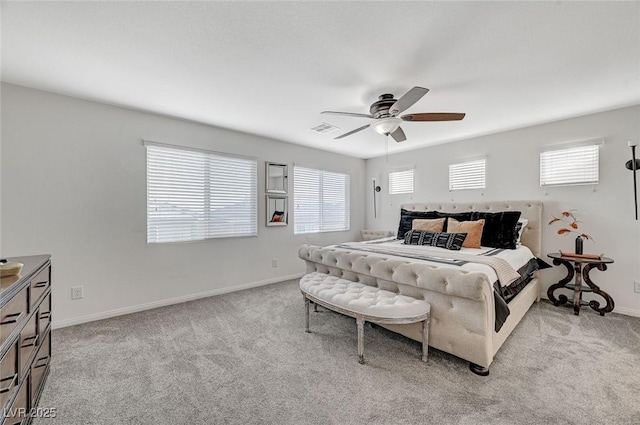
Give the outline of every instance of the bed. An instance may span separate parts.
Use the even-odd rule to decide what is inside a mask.
[[[470,218],[461,213],[490,217],[500,212],[520,212],[519,218],[528,220],[520,238],[520,244],[508,250],[484,246],[485,238],[493,235],[482,235],[483,246],[478,249],[451,251],[436,247],[427,247],[427,258],[419,253],[422,247],[403,244],[402,240],[388,238],[365,242],[341,244],[325,247],[303,245],[299,250],[299,255],[306,263],[307,273],[322,272],[427,301],[431,304],[430,346],[469,361],[471,370],[479,375],[487,375],[491,364],[498,350],[534,302],[539,301],[540,287],[537,271],[528,267],[540,257],[542,204],[538,201],[508,201],[504,202],[416,204],[401,205],[400,228],[406,227],[406,217],[431,217],[437,213],[441,216],[455,217],[463,221]],[[383,325],[387,328],[417,341],[421,341],[422,331],[418,324],[406,325]],[[514,270],[525,275],[520,282],[512,275]]]

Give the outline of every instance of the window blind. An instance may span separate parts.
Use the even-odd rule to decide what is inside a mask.
[[[389,194],[405,194],[414,192],[414,169],[410,169],[406,170],[389,172]]]
[[[540,186],[559,185],[596,184],[599,180],[599,144],[580,146],[571,148],[546,151],[540,153]]]
[[[257,235],[257,163],[255,159],[235,157],[214,153],[152,144],[146,141],[147,155],[147,243],[158,243],[192,241],[224,237],[251,236]]]
[[[469,189],[481,189],[486,187],[485,175],[486,173],[486,159],[482,159],[449,165],[449,191]]]
[[[330,172],[316,169],[294,166],[294,234],[350,230],[350,176],[346,174]]]

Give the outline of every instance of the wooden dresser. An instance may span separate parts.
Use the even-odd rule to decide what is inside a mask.
[[[3,409],[0,413],[0,425],[29,424],[32,419],[32,414],[37,414],[37,405],[48,373],[51,356],[51,264],[49,255],[7,258],[9,262],[23,262],[24,266],[20,275],[0,278],[0,405]]]

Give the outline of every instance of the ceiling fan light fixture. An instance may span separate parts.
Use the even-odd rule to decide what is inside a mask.
[[[382,135],[386,135],[392,133],[401,125],[402,121],[400,118],[394,117],[388,117],[386,118],[382,118],[378,119],[373,123],[369,126],[374,129],[373,130]]]
[[[392,94],[383,94],[369,107],[369,114],[365,114],[349,112],[329,111],[323,111],[322,114],[329,114],[353,117],[359,117],[373,119],[373,122],[370,123],[335,137],[334,140],[343,138],[354,134],[364,130],[370,127],[376,132],[381,135],[390,136],[397,142],[402,142],[407,140],[406,136],[400,125],[408,121],[419,122],[452,121],[463,120],[465,113],[416,113],[399,116],[398,115],[411,107],[423,97],[429,90],[422,87],[415,86],[397,100],[396,100]]]

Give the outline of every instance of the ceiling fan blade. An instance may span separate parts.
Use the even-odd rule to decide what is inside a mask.
[[[429,90],[425,88],[415,86],[411,89],[396,101],[389,109],[389,113],[394,116],[404,111],[413,105],[425,95]]]
[[[465,117],[466,113],[416,113],[402,116],[401,119],[405,121],[450,121],[461,120]]]
[[[340,139],[353,134],[361,131],[369,127],[371,125],[369,124],[366,125],[361,127],[346,133],[336,137],[333,139]]]
[[[373,116],[365,114],[355,113],[346,112],[330,111],[322,111],[321,114],[329,114],[338,115],[349,116],[367,118],[373,118]]]
[[[398,127],[396,130],[389,134],[393,137],[392,138],[397,142],[402,142],[406,140],[406,136],[404,132],[401,127]]]

